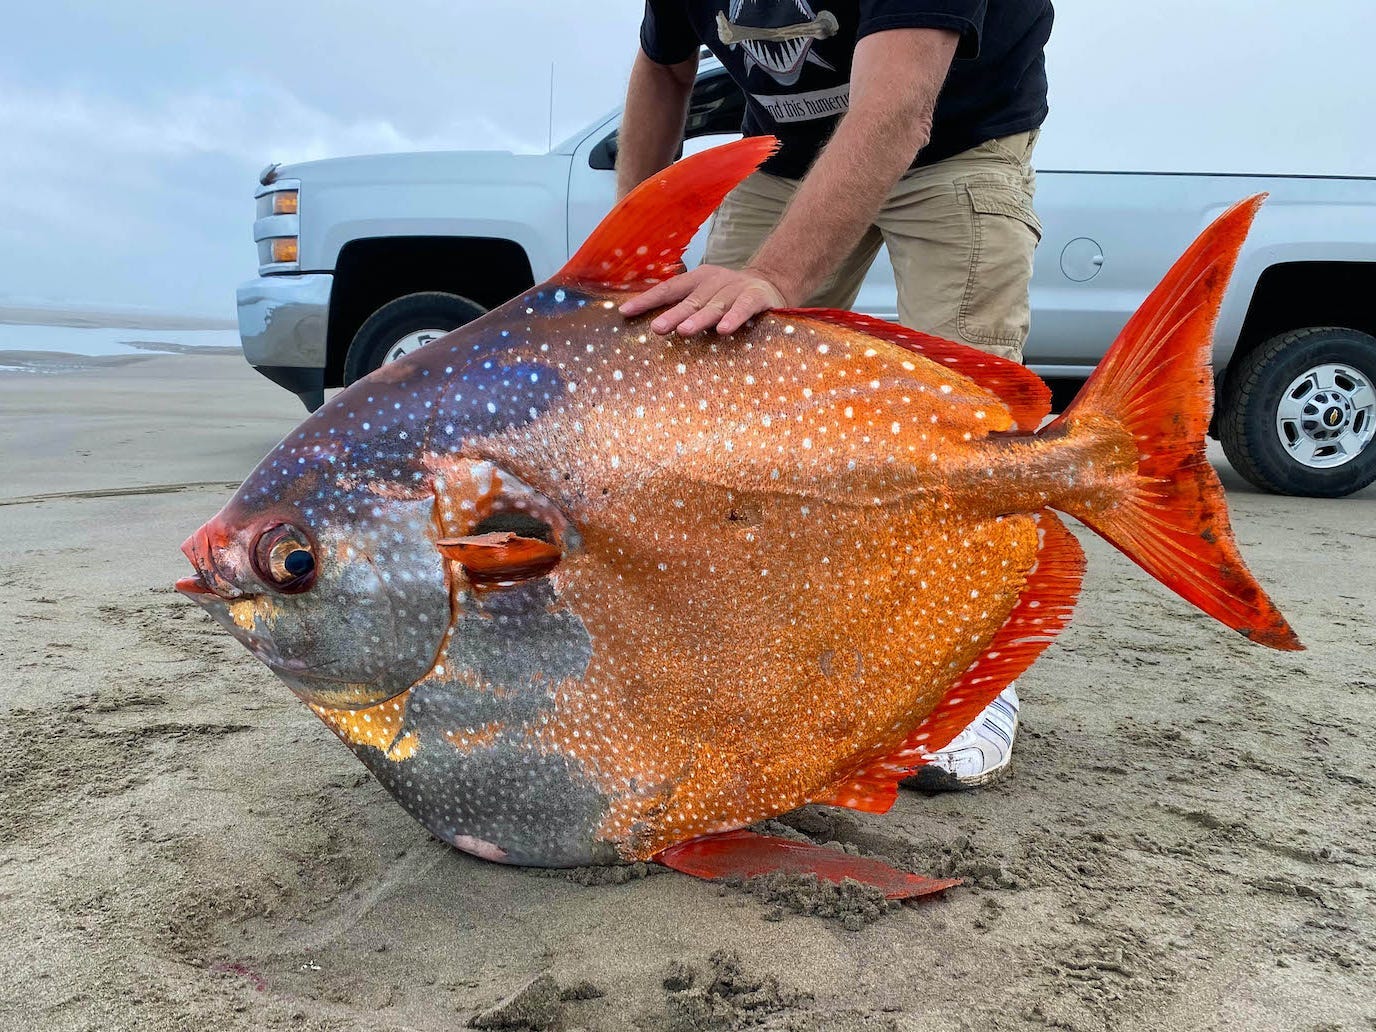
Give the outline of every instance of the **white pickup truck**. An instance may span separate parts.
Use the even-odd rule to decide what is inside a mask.
[[[1345,496],[1376,478],[1376,176],[1344,175],[1103,171],[1039,167],[1036,205],[1043,229],[1032,281],[1033,321],[1025,361],[1046,378],[1072,380],[1086,377],[1132,312],[1193,237],[1229,203],[1263,190],[1270,193],[1241,258],[1217,326],[1215,360],[1219,397],[1214,429],[1233,465],[1254,483],[1271,491],[1318,496]],[[238,311],[244,354],[251,365],[316,409],[328,387],[343,386],[481,314],[556,272],[612,205],[618,111],[539,156],[479,151],[393,154],[333,159],[266,169],[257,193],[259,276],[238,289]],[[705,61],[693,94],[684,147],[693,152],[738,136],[744,98],[719,66]],[[879,255],[855,308],[883,318],[895,318],[896,295],[887,257]],[[687,259],[691,265],[701,253],[701,233]],[[972,219],[1008,216],[971,211]]]

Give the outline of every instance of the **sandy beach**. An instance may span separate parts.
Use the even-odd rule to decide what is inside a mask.
[[[434,1030],[479,1027],[600,1032],[753,1028],[807,1032],[999,1030],[1376,1030],[1376,488],[1337,502],[1264,496],[1221,466],[1243,554],[1310,649],[1285,655],[1246,643],[1168,593],[1097,537],[1077,528],[1090,564],[1076,621],[1022,681],[1024,725],[1011,777],[987,790],[928,798],[906,791],[888,816],[814,807],[782,819],[781,830],[967,881],[940,899],[886,910],[863,900],[721,887],[651,868],[549,874],[488,864],[429,838],[288,689],[170,586],[187,568],[178,546],[305,411],[230,353],[1,359],[0,416],[0,794],[0,1028],[50,1030]]]

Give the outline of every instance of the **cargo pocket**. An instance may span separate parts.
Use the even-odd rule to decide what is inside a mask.
[[[971,244],[968,275],[958,317],[959,334],[970,344],[1021,349],[1030,328],[1029,288],[1034,252],[1041,237],[1041,225],[1033,210],[1029,193],[1015,180],[978,174],[957,181],[968,205],[971,222]]]

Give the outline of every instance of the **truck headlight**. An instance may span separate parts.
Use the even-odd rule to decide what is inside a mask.
[[[299,255],[298,237],[280,237],[271,239],[270,244],[270,252],[271,262],[275,264],[286,263],[297,263]]]
[[[293,215],[298,214],[298,205],[299,191],[291,189],[276,191],[270,194],[271,200],[271,215]]]
[[[299,240],[300,227],[299,214],[299,180],[283,179],[264,184],[256,192],[256,220],[254,224],[254,238],[257,245],[260,274],[293,273],[299,270],[300,251]]]

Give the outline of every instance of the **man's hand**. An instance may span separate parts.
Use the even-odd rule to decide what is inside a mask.
[[[677,333],[688,337],[713,327],[720,335],[733,333],[752,317],[773,308],[785,307],[794,302],[773,282],[759,271],[748,267],[742,270],[733,270],[711,265],[701,265],[694,269],[655,286],[620,306],[620,313],[631,318],[665,305],[674,305],[651,322],[652,329],[659,334]]]

